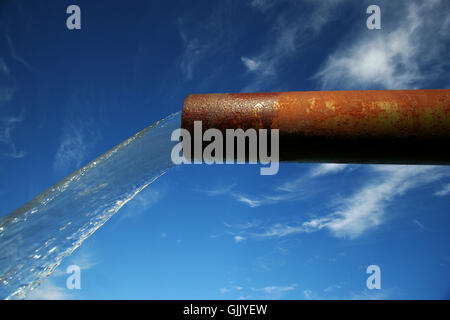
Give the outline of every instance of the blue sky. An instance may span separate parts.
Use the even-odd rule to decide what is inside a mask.
[[[190,93],[377,89],[450,88],[450,4],[446,1],[288,1],[260,0],[236,1],[77,1],[2,1],[0,7],[0,214],[6,215],[73,171],[155,121],[181,109],[185,96]],[[443,167],[310,164],[281,164],[277,176],[260,176],[258,165],[187,165],[174,168],[125,206],[78,249],[32,294],[31,298],[134,299],[359,299],[448,298],[450,293],[449,250],[450,169]],[[65,289],[66,266],[78,264],[82,270],[82,290]],[[79,4],[82,14],[82,30],[69,31],[66,27],[66,8],[71,4]],[[366,8],[373,3],[381,7],[382,30],[368,30]],[[366,268],[373,263],[381,267],[381,290],[368,290]]]

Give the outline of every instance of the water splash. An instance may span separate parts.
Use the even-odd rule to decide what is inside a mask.
[[[163,174],[172,166],[170,155],[173,144],[170,140],[171,132],[181,125],[180,113],[176,113],[143,130],[91,162],[42,193],[22,207],[15,210],[8,215],[0,219],[0,298],[13,299],[24,298],[29,291],[37,285],[59,265],[64,257],[68,256],[122,207],[126,203]]]

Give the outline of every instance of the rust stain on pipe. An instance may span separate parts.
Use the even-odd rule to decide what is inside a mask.
[[[267,129],[280,129],[280,161],[325,162],[381,163],[450,164],[450,89],[441,90],[384,90],[362,91],[332,91],[220,94],[202,94],[190,95],[185,99],[182,115],[182,127],[193,133],[193,122],[201,119],[203,129],[216,128],[221,130],[242,128]]]

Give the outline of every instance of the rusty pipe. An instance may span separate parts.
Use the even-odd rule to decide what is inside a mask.
[[[224,132],[227,129],[279,129],[280,161],[356,163],[450,164],[450,89],[442,90],[385,90],[363,91],[329,91],[221,94],[194,94],[186,97],[182,113],[182,128],[189,130],[193,134],[193,122],[201,119],[203,131],[214,127]]]

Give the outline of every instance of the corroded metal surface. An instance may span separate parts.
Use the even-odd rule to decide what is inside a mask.
[[[182,117],[182,127],[192,131],[194,120],[202,120],[203,130],[214,128],[222,130],[240,128],[244,129],[253,128],[280,129],[280,161],[340,162],[381,163],[450,163],[450,90],[445,90],[402,90],[299,92],[224,94],[209,94],[189,95],[185,100]]]

